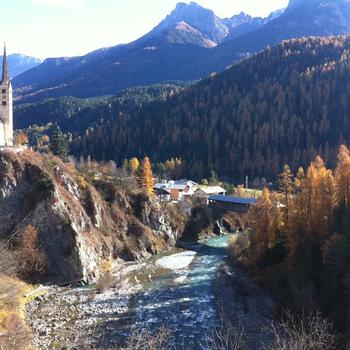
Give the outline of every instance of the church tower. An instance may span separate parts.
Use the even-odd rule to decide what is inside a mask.
[[[0,85],[0,146],[13,146],[13,104],[12,87],[9,75],[8,63],[6,51],[6,44],[4,47],[3,63],[2,74],[2,79]]]

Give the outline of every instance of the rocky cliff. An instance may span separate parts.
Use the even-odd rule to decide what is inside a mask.
[[[171,228],[168,215],[160,206],[140,193],[128,192],[119,188],[110,180],[101,180],[91,183],[71,165],[65,164],[58,159],[45,155],[39,155],[29,150],[20,155],[7,152],[0,152],[0,238],[6,238],[14,242],[27,239],[23,233],[28,225],[32,225],[38,232],[38,244],[45,257],[45,278],[67,282],[81,281],[92,282],[98,278],[102,260],[114,259],[135,260],[160,251],[174,244],[176,240],[176,235]]]

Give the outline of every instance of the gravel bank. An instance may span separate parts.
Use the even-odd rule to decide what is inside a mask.
[[[70,288],[54,287],[44,287],[45,294],[34,299],[35,300],[27,304],[26,311],[26,317],[28,325],[32,328],[33,336],[33,344],[35,348],[40,350],[61,349],[73,349],[78,344],[80,348],[87,348],[91,347],[95,344],[112,346],[117,344],[110,344],[110,336],[107,344],[104,343],[108,340],[101,339],[105,331],[113,322],[115,330],[115,324],[120,324],[119,329],[122,331],[123,318],[128,314],[128,306],[130,297],[135,293],[142,289],[141,284],[135,283],[130,277],[125,276],[126,272],[133,273],[142,268],[142,264],[131,267],[126,267],[118,274],[114,276],[116,281],[119,280],[117,285],[103,293],[97,295],[95,287]]]
[[[274,318],[274,303],[264,290],[254,283],[249,275],[235,264],[227,264],[225,268],[221,268],[215,281],[215,290],[216,302],[219,315],[222,320],[225,329],[235,330],[241,329],[244,336],[245,350],[261,350],[266,348],[272,340],[269,328],[271,322]]]

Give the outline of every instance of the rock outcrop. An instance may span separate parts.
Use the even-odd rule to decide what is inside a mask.
[[[32,225],[38,232],[38,243],[46,258],[45,279],[66,282],[84,281],[88,283],[95,281],[99,277],[101,261],[111,259],[137,260],[167,248],[175,243],[176,237],[169,223],[168,214],[142,194],[132,193],[119,189],[113,182],[100,180],[92,185],[71,165],[62,163],[59,159],[27,151],[20,155],[6,152],[0,152],[0,237],[14,241],[24,239],[23,233],[28,225]]]

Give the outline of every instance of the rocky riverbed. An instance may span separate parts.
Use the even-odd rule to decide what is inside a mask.
[[[34,346],[38,349],[52,350],[57,349],[122,349],[132,331],[148,328],[152,333],[164,327],[168,330],[174,344],[180,349],[203,349],[210,333],[222,326],[222,318],[228,328],[240,329],[241,321],[249,338],[245,349],[259,349],[258,344],[268,341],[266,327],[273,314],[273,304],[265,294],[240,270],[233,266],[223,274],[218,274],[219,266],[225,261],[227,244],[229,237],[217,237],[200,244],[192,244],[184,250],[175,249],[163,256],[157,256],[140,263],[118,265],[113,276],[112,288],[103,293],[97,294],[94,287],[64,288],[52,287],[46,288],[45,295],[38,297],[27,306],[27,320],[34,333]]]
[[[87,349],[96,345],[102,345],[105,341],[102,339],[104,334],[99,332],[99,328],[104,326],[106,321],[111,322],[121,322],[123,316],[128,313],[128,306],[130,297],[135,293],[142,289],[141,284],[131,280],[130,275],[143,268],[142,264],[122,266],[121,272],[113,276],[112,288],[102,293],[98,293],[96,286],[68,288],[56,287],[46,287],[42,289],[43,293],[31,302],[27,304],[26,312],[27,322],[32,329],[33,333],[33,345],[38,349],[48,350],[53,349],[71,349],[76,348]],[[108,341],[108,345],[113,345],[112,342]]]

